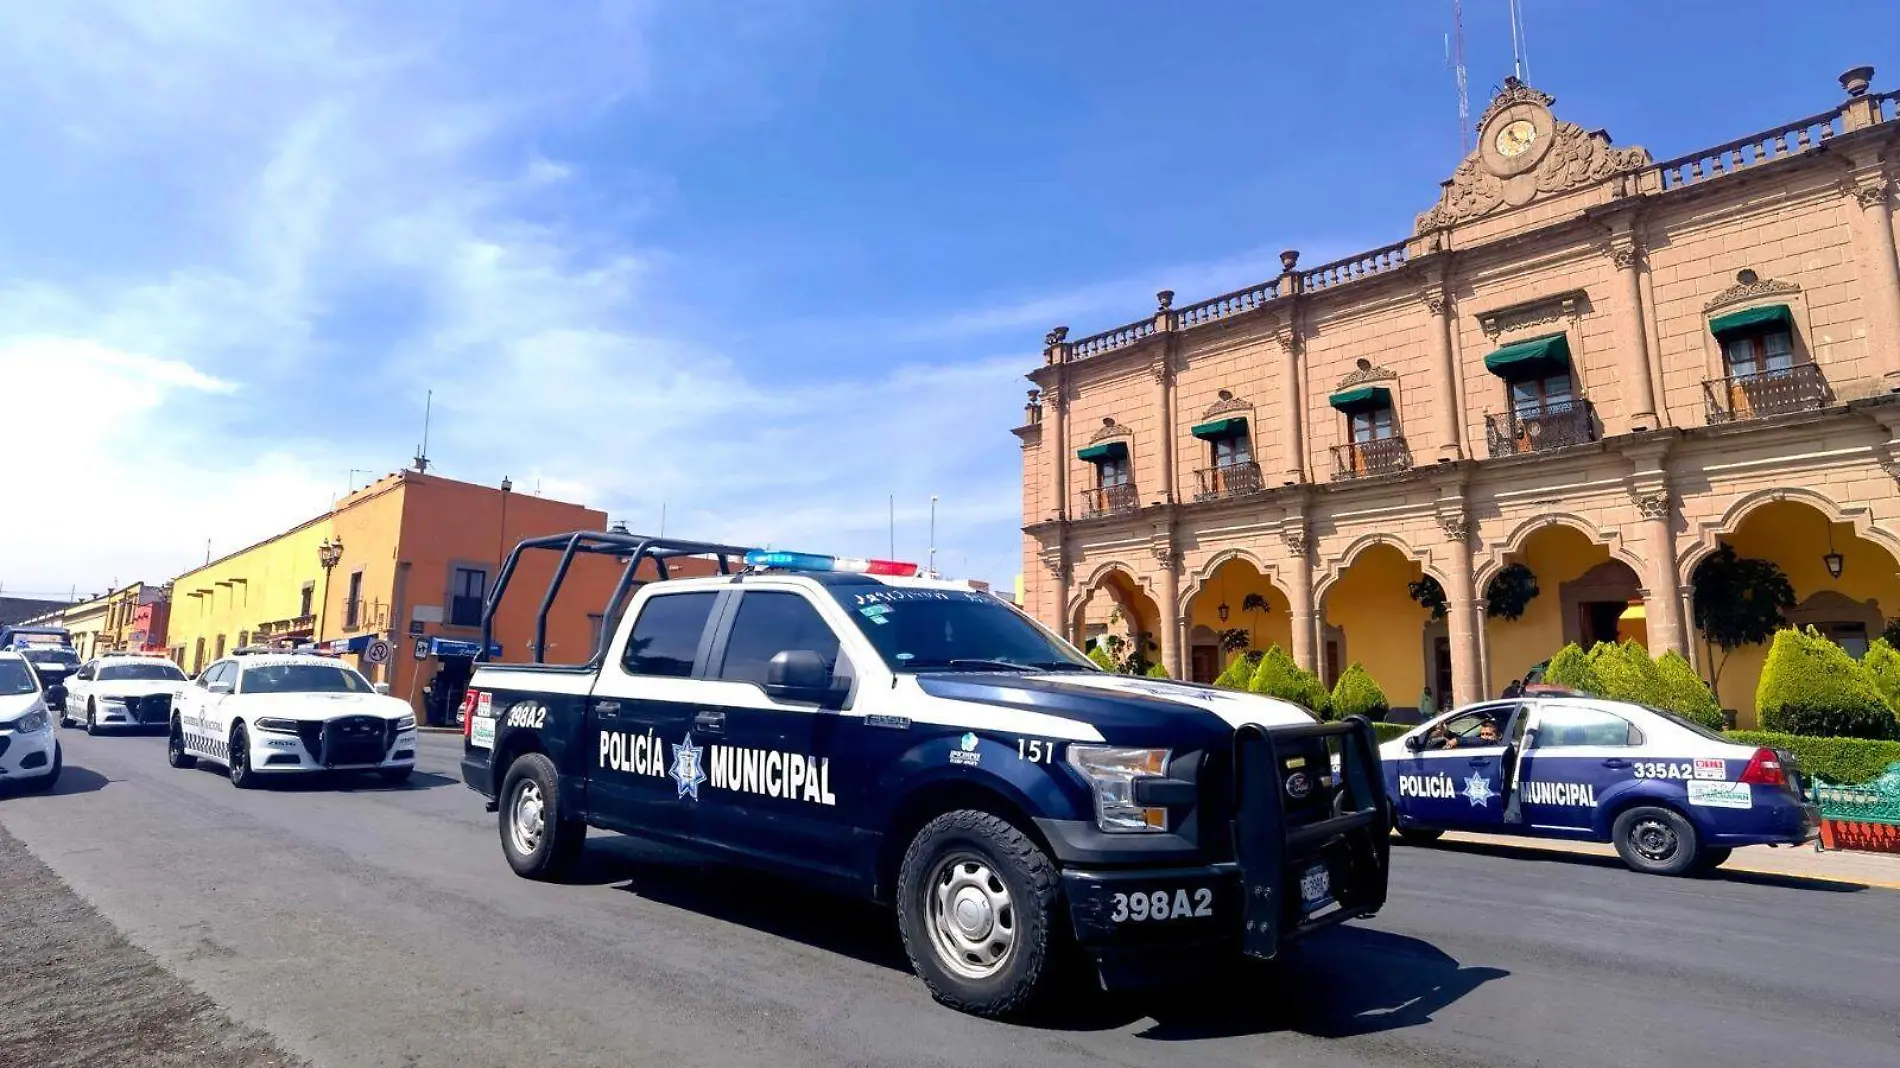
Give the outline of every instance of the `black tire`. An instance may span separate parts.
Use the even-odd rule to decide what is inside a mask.
[[[1415,846],[1429,845],[1439,840],[1445,834],[1443,830],[1437,829],[1406,827],[1398,827],[1397,831],[1402,841]]]
[[[414,770],[413,766],[382,770],[378,773],[383,783],[393,786],[405,784],[410,780]]]
[[[572,870],[584,846],[587,825],[582,821],[561,818],[559,811],[558,773],[552,761],[542,753],[526,753],[516,758],[506,772],[499,796],[499,831],[505,857],[517,876],[540,881],[560,881]],[[539,828],[530,821],[538,814]]]
[[[45,776],[29,781],[28,790],[35,792],[49,792],[54,788],[60,776],[63,766],[63,754],[61,748],[56,745],[54,751],[50,772]]]
[[[85,724],[85,730],[88,736],[99,736],[100,730],[96,722],[96,709],[90,698],[87,705]]]
[[[64,729],[71,729],[77,726],[77,722],[73,720],[66,709],[62,707],[59,713],[59,726]]]
[[[257,789],[261,784],[260,776],[251,768],[247,730],[240,722],[234,727],[230,740],[227,768],[227,773],[233,786],[239,789]]]
[[[1612,834],[1617,853],[1632,870],[1654,875],[1681,876],[1692,871],[1700,848],[1698,836],[1693,826],[1681,815],[1669,809],[1653,806],[1640,806],[1621,813],[1614,823]]]
[[[1694,861],[1693,870],[1699,874],[1711,872],[1718,868],[1729,859],[1732,853],[1732,847],[1705,847],[1699,851]]]
[[[936,999],[950,1008],[986,1017],[1003,1017],[1027,1008],[1048,993],[1057,970],[1051,966],[1061,945],[1057,914],[1058,874],[1055,865],[1034,841],[1005,819],[982,811],[958,810],[937,817],[921,828],[910,844],[899,869],[896,898],[899,927],[910,963]],[[973,902],[968,922],[936,922],[932,899],[942,891]],[[994,962],[981,959],[1000,943],[1006,943]],[[966,946],[981,942],[974,954]],[[1000,892],[1003,908],[995,905]]]
[[[182,736],[182,725],[177,717],[173,717],[168,728],[168,764],[174,769],[189,769],[196,767],[197,759],[185,751]]]

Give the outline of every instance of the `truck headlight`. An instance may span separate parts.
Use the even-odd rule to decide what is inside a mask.
[[[254,721],[255,728],[262,732],[293,734],[298,733],[298,725],[296,721],[288,719],[263,717]]]
[[[1093,787],[1097,824],[1104,832],[1162,832],[1167,829],[1166,812],[1164,808],[1140,806],[1134,803],[1133,784],[1137,779],[1164,777],[1171,750],[1130,748],[1070,744],[1067,751],[1067,760]]]

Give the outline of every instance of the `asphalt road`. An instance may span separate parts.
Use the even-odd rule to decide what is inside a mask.
[[[658,1065],[662,1066],[967,1065],[1556,1065],[1891,1066],[1900,1047],[1900,893],[1743,876],[1687,881],[1642,877],[1595,859],[1472,849],[1396,847],[1392,903],[1375,921],[1321,935],[1282,966],[1216,996],[1087,1000],[1028,1025],[981,1021],[938,1008],[908,971],[888,915],[732,869],[711,868],[613,836],[594,837],[578,883],[554,887],[515,879],[501,859],[493,819],[455,773],[460,738],[425,737],[421,770],[408,787],[291,788],[240,794],[215,772],[169,770],[159,737],[91,738],[65,731],[67,772],[56,794],[0,798],[0,822],[139,946],[221,1004],[237,1022],[262,1029],[319,1066]]]

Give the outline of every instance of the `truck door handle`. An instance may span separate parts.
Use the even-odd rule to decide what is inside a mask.
[[[1605,768],[1618,769],[1629,767],[1629,761],[1621,758],[1608,758],[1601,763]]]
[[[725,725],[725,712],[716,710],[702,710],[696,716],[694,722],[696,728],[709,733],[722,733]]]

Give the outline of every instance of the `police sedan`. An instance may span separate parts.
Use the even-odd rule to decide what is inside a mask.
[[[1819,809],[1802,798],[1798,769],[1789,753],[1735,743],[1680,716],[1646,706],[1578,696],[1533,695],[1466,706],[1432,719],[1381,747],[1384,774],[1399,834],[1410,842],[1429,842],[1450,830],[1613,843],[1628,867],[1647,874],[1680,875],[1715,868],[1739,845],[1796,845],[1812,840],[1819,831]]]

